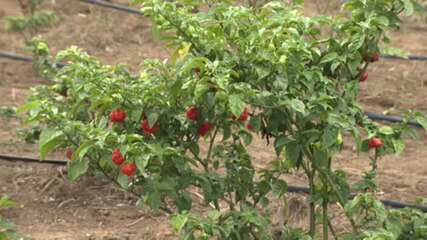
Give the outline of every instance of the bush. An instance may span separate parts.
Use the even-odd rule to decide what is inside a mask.
[[[410,0],[346,1],[341,16],[304,17],[298,4],[288,6],[280,2],[270,2],[259,8],[247,7],[226,2],[209,3],[207,11],[193,11],[197,9],[206,9],[207,5],[198,1],[175,2],[148,0],[144,2],[143,12],[154,20],[154,32],[167,41],[174,52],[169,59],[163,61],[154,59],[146,60],[138,77],[129,73],[123,65],[110,66],[104,65],[78,48],[72,47],[57,54],[55,59],[50,57],[47,45],[39,40],[33,40],[33,49],[42,73],[51,77],[55,85],[35,87],[29,102],[19,110],[28,113],[28,120],[43,128],[40,137],[40,154],[43,159],[50,151],[59,148],[71,148],[68,176],[72,181],[89,171],[100,172],[120,187],[139,198],[139,204],[162,210],[172,215],[172,226],[188,239],[316,239],[318,222],[323,226],[323,239],[328,239],[330,224],[329,204],[336,203],[346,208],[344,212],[353,229],[342,236],[352,239],[381,239],[398,234],[383,226],[388,216],[383,206],[374,198],[377,185],[375,179],[378,159],[385,154],[402,152],[404,148],[403,136],[417,134],[407,126],[408,120],[415,120],[427,128],[427,119],[419,113],[408,111],[403,122],[392,126],[378,126],[365,117],[357,101],[360,81],[367,80],[366,68],[379,57],[378,45],[381,40],[388,41],[386,31],[399,27],[401,11],[411,15],[413,6]],[[267,208],[272,200],[283,201],[288,186],[281,176],[295,169],[305,172],[310,186],[308,232],[284,227],[277,235],[270,227],[270,218]],[[344,134],[351,135],[359,152],[370,152],[373,168],[357,186],[361,194],[351,201],[347,200],[351,189],[345,171],[332,169],[333,157],[342,150]],[[274,146],[277,158],[266,160],[267,168],[257,170],[247,149],[254,135],[259,135]],[[204,203],[215,209],[205,216],[200,216],[192,212],[192,195],[195,190],[202,192]],[[366,207],[375,213],[376,219],[366,219],[359,209]],[[68,62],[64,68],[56,69],[55,62]]]
[[[0,215],[0,240],[23,240],[25,239],[20,236],[19,236],[15,230],[15,225],[6,219],[1,216],[1,213]],[[15,204],[8,197],[4,196],[3,195],[0,199],[0,210],[11,207]]]
[[[37,11],[37,8],[42,4],[43,0],[19,0],[18,2],[24,15],[22,16],[8,16],[4,17],[5,29],[8,31],[21,32],[26,39],[25,31],[28,30],[33,35],[37,33],[41,29],[47,27],[51,27],[59,21],[59,17],[54,12],[50,11]]]

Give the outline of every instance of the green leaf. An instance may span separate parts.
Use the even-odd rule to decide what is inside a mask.
[[[89,161],[81,159],[76,159],[74,160],[69,162],[68,173],[68,178],[70,181],[74,181],[75,180],[79,177],[87,172],[89,164]]]
[[[200,153],[200,148],[198,142],[190,142],[189,147],[189,148],[194,155],[198,156]]]
[[[328,167],[329,158],[327,150],[323,149],[315,149],[314,152],[314,163],[318,168],[322,168],[327,169]]]
[[[270,70],[267,68],[260,66],[255,66],[255,70],[257,74],[259,79],[263,79],[264,78],[270,74]]]
[[[385,221],[386,217],[386,211],[384,206],[381,202],[374,198],[373,199],[373,207],[376,213],[376,217],[379,222],[383,223]]]
[[[151,112],[147,114],[147,118],[148,122],[150,128],[154,126],[158,119],[159,115],[157,112]]]
[[[181,71],[183,72],[187,72],[193,69],[197,68],[202,69],[205,65],[207,61],[208,63],[208,59],[203,57],[196,57],[189,59],[183,67]]]
[[[363,152],[368,152],[370,149],[368,143],[369,140],[365,139],[367,140],[364,140],[362,141],[360,150]]]
[[[29,102],[21,106],[17,109],[17,113],[22,113],[26,112],[30,110],[39,109],[41,105],[40,101],[31,101],[33,102]]]
[[[182,229],[186,224],[188,220],[188,215],[186,214],[176,214],[178,215],[174,215],[171,220],[171,224],[174,230],[178,232],[181,232]]]
[[[338,129],[330,126],[329,126],[325,128],[323,135],[323,140],[324,144],[326,147],[330,147],[337,143],[338,141],[338,136],[339,132]]]
[[[356,60],[350,61],[347,63],[348,68],[350,71],[352,76],[354,77],[358,75],[360,71],[359,69],[360,65],[360,62],[357,58]]]
[[[415,121],[419,123],[426,131],[427,129],[427,119],[423,114],[419,113],[415,115]]]
[[[278,157],[281,153],[286,144],[290,142],[291,140],[287,138],[283,135],[281,135],[275,139],[274,147],[276,152],[276,154]]]
[[[3,229],[6,230],[11,230],[15,228],[15,225],[7,220],[3,218],[0,215],[0,233],[4,232],[2,231]],[[5,240],[9,240],[9,238],[5,238]],[[0,236],[1,238],[1,234]]]
[[[261,127],[261,117],[259,114],[258,116],[252,117],[250,118],[249,123],[252,124],[253,127],[255,131],[259,131],[259,130]]]
[[[408,127],[406,128],[402,128],[402,135],[406,135],[416,140],[420,139],[419,134],[416,129]]]
[[[54,129],[46,129],[44,130],[43,130],[40,136],[39,145],[40,157],[43,161],[45,159],[46,155],[50,152],[55,149],[63,143],[64,143],[63,134],[62,132]]]
[[[145,156],[140,156],[136,158],[135,163],[139,171],[143,173],[145,172],[145,168],[146,168],[149,162],[149,157],[151,156],[147,155],[143,155]]]
[[[232,133],[230,125],[225,125],[227,126],[224,126],[222,130],[223,132],[223,136],[222,141],[225,141],[229,139],[232,135]]]
[[[196,98],[200,98],[201,97],[210,89],[208,84],[201,82],[196,85],[195,91],[194,93]]]
[[[146,203],[153,209],[159,209],[160,207],[161,201],[161,197],[159,192],[155,190],[156,191],[149,192],[149,193],[146,197]]]
[[[141,135],[137,134],[130,134],[126,135],[126,141],[131,143],[135,142],[139,142],[142,141],[143,137]]]
[[[290,161],[294,167],[298,167],[300,162],[301,156],[301,147],[296,141],[292,141],[287,144],[286,145],[286,160]]]
[[[183,41],[182,46],[179,50],[178,48],[178,58],[181,60],[185,58],[188,54],[192,44],[190,43],[184,42]]]
[[[388,18],[387,18],[383,16],[379,16],[381,17],[377,17],[375,20],[380,24],[384,26],[388,26],[389,25],[389,21]]]
[[[232,95],[229,97],[229,101],[230,111],[231,111],[233,115],[237,117],[241,115],[244,110],[246,103],[241,99],[240,95]]]
[[[103,116],[99,121],[97,125],[99,128],[106,128],[104,127],[108,126],[109,119],[107,117]]]
[[[405,144],[403,140],[401,139],[392,139],[392,141],[395,153],[397,154],[401,154],[405,148]]]
[[[327,54],[321,59],[320,63],[322,63],[320,64],[330,62],[338,58],[339,57],[338,53],[334,52],[332,52]]]
[[[291,107],[296,111],[304,114],[306,109],[304,103],[301,101],[297,99],[292,99],[290,102]]]
[[[180,48],[177,48],[175,52],[174,52],[170,58],[171,59],[171,63],[174,64],[178,61],[176,60],[183,60],[188,54],[191,47],[191,43],[189,43],[183,42]]]
[[[284,180],[278,179],[273,178],[271,183],[271,187],[273,195],[280,198],[284,194],[287,192],[287,184]]]
[[[6,196],[4,196],[0,198],[0,208],[9,208],[13,206],[14,206],[14,202],[8,197]]]
[[[379,129],[379,133],[386,135],[390,135],[394,134],[393,128],[392,128],[388,126],[384,126],[380,128]]]
[[[73,158],[71,159],[83,159],[86,154],[90,149],[93,146],[94,142],[92,141],[87,141],[79,146],[73,153]]]
[[[119,184],[123,189],[127,189],[129,185],[129,177],[125,175],[121,174],[119,174],[117,178],[117,181]]]
[[[212,210],[214,211],[210,211],[208,214],[208,218],[212,220],[218,220],[221,216],[221,212],[216,210]]]
[[[334,62],[331,66],[331,72],[334,73],[335,73],[336,69],[341,65],[341,62]]]
[[[356,145],[357,151],[359,154],[362,150],[362,141],[359,130],[357,128],[353,128],[352,130],[351,128],[351,135],[352,135]],[[341,137],[342,139],[342,136]]]
[[[405,14],[407,16],[412,15],[414,11],[414,6],[411,0],[402,0],[404,4]]]
[[[192,200],[191,195],[187,192],[183,192],[178,198],[176,201],[176,205],[178,209],[179,212],[187,211],[191,209],[192,205]]]
[[[244,131],[240,131],[239,134],[240,137],[242,138],[245,145],[250,145],[252,141],[252,134],[251,134],[248,132]]]

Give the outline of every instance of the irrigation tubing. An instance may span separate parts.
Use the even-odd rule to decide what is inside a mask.
[[[2,160],[14,162],[18,161],[29,162],[33,162],[43,164],[63,165],[67,165],[67,161],[59,160],[41,160],[36,158],[26,157],[17,156],[9,155],[4,155],[0,154],[0,159]]]
[[[364,114],[369,118],[376,121],[384,121],[398,123],[398,122],[402,122],[403,120],[401,117],[397,116],[390,116],[369,112],[365,112]],[[12,53],[0,52],[0,58],[5,58],[13,60],[20,61],[31,62],[33,59],[30,57],[19,55]],[[409,125],[422,128],[422,126],[416,122],[410,120]],[[59,67],[63,67],[66,65],[62,63],[57,63],[58,68]]]
[[[24,157],[8,155],[4,155],[0,154],[0,159],[3,160],[14,162],[21,161],[27,162],[31,162],[43,164],[63,165],[67,165],[67,161],[59,160],[41,160],[36,158]],[[424,212],[427,212],[427,208],[426,206],[407,204],[396,201],[390,200],[381,200],[382,203],[386,206],[388,206],[394,208],[406,208],[406,207],[420,210]],[[296,186],[288,186],[287,191],[291,193],[308,194],[310,192],[309,188]],[[350,198],[354,198],[354,195],[351,195]]]
[[[125,12],[133,14],[135,14],[143,16],[143,14],[140,10],[133,8],[127,7],[121,4],[115,4],[103,1],[97,0],[79,0],[82,2],[86,3],[100,6],[108,8]]]
[[[398,123],[403,122],[403,120],[401,117],[397,116],[389,116],[375,113],[371,112],[364,112],[365,115],[372,120],[379,121],[385,121],[389,122]],[[414,121],[409,121],[408,124],[412,126],[422,128],[422,125]]]
[[[143,16],[144,15],[140,10],[122,5],[123,4],[116,4],[107,2],[100,0],[79,0],[82,2],[95,5],[112,9],[129,13]],[[380,57],[384,59],[401,60],[422,61],[427,61],[427,56],[411,55],[410,55],[406,57],[402,57],[390,55],[383,55]]]
[[[20,55],[14,54],[16,53],[0,52],[0,58],[3,58],[17,61],[32,62],[33,60],[33,58],[31,57]],[[64,67],[67,64],[61,63],[56,63],[56,66],[60,68]]]
[[[411,204],[407,204],[392,200],[379,200],[386,206],[388,206],[394,208],[404,208],[409,207],[407,208],[412,208],[420,210],[424,212],[427,212],[427,206],[417,205]],[[308,194],[310,193],[310,189],[305,187],[292,186],[288,186],[288,192],[295,193],[301,193]],[[354,198],[355,196],[356,195],[352,194],[350,195],[350,199]]]
[[[406,57],[407,58],[397,56],[389,55],[383,55],[380,57],[384,59],[399,60],[403,60],[420,61],[427,61],[427,56],[410,55]]]
[[[31,62],[34,60],[30,57],[14,54],[15,53],[0,52],[0,58],[4,58],[12,60],[20,61]]]

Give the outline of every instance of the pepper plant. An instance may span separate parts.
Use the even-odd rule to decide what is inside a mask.
[[[19,235],[16,231],[16,226],[11,222],[2,216],[0,211],[0,240],[21,240],[28,239]],[[13,207],[14,203],[9,197],[5,196],[1,196],[0,199],[0,210],[2,210]]]
[[[60,20],[57,14],[51,11],[39,11],[38,9],[44,0],[17,0],[18,3],[21,9],[24,16],[8,16],[4,17],[5,26],[6,30],[14,32],[20,32],[24,36],[25,40],[29,39],[26,32],[29,32],[29,36],[34,35],[42,28],[52,26]]]
[[[370,121],[363,113],[357,99],[362,81],[369,81],[366,68],[378,59],[380,41],[388,42],[387,31],[399,27],[401,13],[412,14],[413,2],[409,0],[349,0],[344,3],[340,15],[305,17],[297,0],[290,4],[273,1],[257,7],[225,1],[185,1],[135,0],[144,5],[142,11],[153,20],[154,33],[166,41],[172,51],[168,60],[150,59],[145,61],[138,75],[131,74],[123,65],[105,65],[76,47],[69,48],[51,57],[46,43],[34,39],[32,48],[42,72],[52,78],[54,85],[34,87],[30,101],[19,110],[27,113],[29,122],[41,127],[40,144],[41,159],[54,149],[68,148],[69,164],[68,176],[72,181],[89,171],[100,173],[139,199],[139,203],[172,215],[172,225],[186,239],[326,239],[339,237],[331,223],[330,204],[337,204],[341,206],[351,228],[340,236],[347,239],[381,239],[383,232],[397,240],[404,232],[383,227],[388,215],[375,196],[376,188],[375,177],[379,158],[386,154],[401,153],[404,149],[403,136],[415,136],[417,132],[407,126],[412,119],[427,127],[427,120],[422,114],[408,110],[402,123],[387,127]],[[281,202],[286,198],[287,184],[283,177],[291,170],[299,170],[305,173],[310,190],[307,231],[280,226],[278,232],[271,228],[268,207],[273,202]],[[335,157],[342,149],[346,135],[350,137],[358,152],[368,152],[373,167],[356,186],[360,195],[349,201],[352,190],[344,170],[332,168]],[[276,158],[264,160],[264,169],[257,169],[247,149],[254,137],[261,137],[274,146]],[[211,212],[199,215],[192,210],[194,194],[199,192]],[[368,207],[381,220],[370,224],[361,224],[366,220],[360,209]],[[55,62],[67,63],[65,67],[57,69]]]

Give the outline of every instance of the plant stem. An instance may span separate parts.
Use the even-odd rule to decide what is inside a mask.
[[[315,171],[310,171],[306,165],[302,161],[302,166],[308,178],[309,182],[309,187],[310,191],[309,196],[309,226],[310,226],[309,230],[309,234],[314,240],[316,229],[315,208],[315,204],[312,200],[314,197],[314,177]]]
[[[328,203],[327,199],[324,199],[322,204],[323,212],[323,219],[322,223],[323,227],[323,240],[328,240],[328,225],[329,221],[328,216]]]
[[[209,172],[208,163],[204,161],[190,148],[188,148],[193,155],[196,160],[202,165],[205,171],[205,172]]]
[[[322,174],[327,181],[328,183],[331,187],[338,199],[339,204],[344,208],[345,206],[345,202],[346,202],[344,198],[339,191],[336,186],[332,179],[330,177],[329,173],[323,171],[319,169],[318,171]],[[354,236],[356,236],[358,231],[357,230],[356,224],[352,217],[349,213],[344,210],[344,212],[346,216],[350,222]]]
[[[316,223],[315,208],[315,204],[312,200],[314,199],[315,190],[314,192],[314,179],[316,172],[317,171],[313,168],[314,169],[309,169],[309,168],[306,164],[305,166],[304,159],[301,163],[301,164],[306,174],[309,181],[309,190],[310,188],[309,197],[309,223],[310,227],[309,230],[309,234],[313,239],[315,238],[316,230]],[[292,136],[293,135],[295,134],[292,128],[293,125],[297,127],[298,130],[298,126],[297,123],[290,118],[285,118],[290,127],[289,130]],[[313,159],[313,158],[312,154],[306,154],[310,152],[308,151],[304,151],[305,154],[311,163]],[[291,114],[287,112],[287,116],[291,116]]]
[[[213,135],[210,140],[209,148],[208,151],[206,159],[205,163],[206,162],[208,165],[211,157],[211,156],[214,142],[216,137],[219,130],[219,127],[216,127]]]
[[[339,204],[344,208],[345,206],[345,202],[346,202],[344,198],[339,191],[336,186],[332,179],[330,177],[328,172],[326,172],[322,169],[316,168],[316,166],[314,165],[312,165],[314,169],[315,169],[321,174],[331,187],[338,199]],[[346,216],[350,222],[354,236],[356,236],[358,231],[357,230],[356,224],[351,215],[344,210],[344,212]],[[304,153],[308,156],[309,159],[314,159],[313,156],[309,150],[305,149],[303,149]]]
[[[374,158],[371,158],[372,162],[371,161],[372,165],[372,171],[375,172],[377,171],[377,160],[379,156],[378,151],[379,150],[375,149],[375,154]]]
[[[228,193],[230,200],[226,202],[229,204],[230,211],[233,211],[235,209],[233,199],[232,194],[229,190]]]
[[[310,193],[309,198],[310,220],[310,235],[313,239],[315,237],[316,229],[316,223],[315,208],[315,204],[313,201],[315,192],[314,189],[314,177],[312,173],[309,177],[309,181]],[[314,171],[312,172],[314,173]]]

